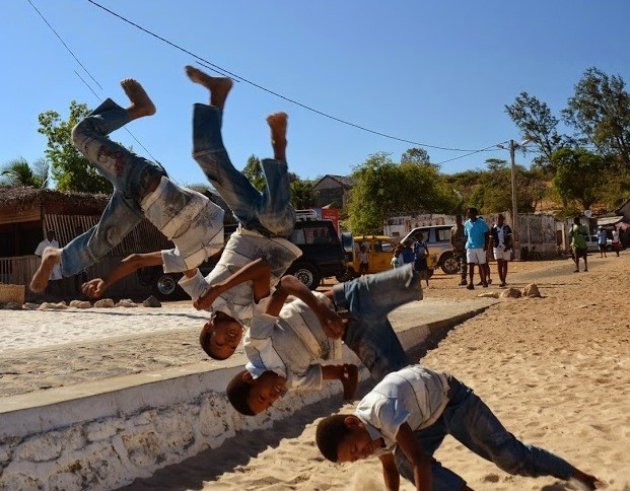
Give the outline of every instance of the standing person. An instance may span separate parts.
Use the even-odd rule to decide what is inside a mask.
[[[61,292],[62,271],[60,264],[55,264],[50,271],[48,278],[48,284],[50,287],[50,293],[58,296]],[[48,230],[46,234],[46,238],[41,241],[37,246],[33,254],[41,258],[43,257],[44,251],[48,248],[59,249],[59,243],[56,238],[56,234],[54,230]]]
[[[467,273],[466,250],[465,246],[466,242],[466,237],[464,229],[462,215],[458,213],[455,217],[455,224],[451,229],[451,243],[453,250],[453,257],[458,261],[461,278],[459,285],[462,286],[467,286]]]
[[[369,263],[369,253],[366,246],[362,243],[359,248],[359,275],[363,275],[368,273]]]
[[[465,245],[466,249],[467,261],[469,268],[469,281],[467,289],[474,290],[474,266],[478,265],[482,287],[487,287],[486,272],[485,266],[487,258],[487,252],[489,240],[489,229],[485,221],[478,218],[478,212],[475,207],[471,207],[467,211],[468,218],[464,224],[464,229],[467,240]]]
[[[319,422],[316,431],[316,443],[323,456],[333,462],[349,462],[375,455],[381,460],[386,489],[399,489],[399,475],[415,484],[417,490],[458,491],[472,491],[462,477],[445,467],[433,457],[445,437],[449,434],[474,453],[493,463],[507,473],[534,477],[551,476],[567,481],[574,479],[588,490],[595,490],[601,483],[597,478],[578,469],[563,459],[544,449],[523,443],[507,430],[481,399],[468,387],[451,375],[435,371],[420,365],[413,365],[389,374],[361,400],[353,414],[340,414],[328,417]]]
[[[49,247],[44,251],[41,263],[30,284],[31,291],[38,292],[45,289],[50,272],[56,265],[60,265],[63,277],[73,276],[103,259],[145,217],[174,244],[175,248],[148,254],[145,265],[162,265],[165,272],[190,272],[209,257],[219,252],[223,246],[223,210],[200,193],[177,185],[167,175],[162,167],[137,155],[109,138],[109,134],[136,119],[153,115],[156,111],[155,106],[139,82],[133,79],[125,79],[120,83],[131,103],[125,110],[109,98],[77,124],[72,133],[73,143],[95,168],[112,183],[114,191],[97,225],[75,238],[62,248]]]
[[[235,376],[227,387],[227,395],[234,408],[246,415],[257,414],[266,409],[282,396],[287,389],[314,390],[321,389],[323,380],[340,380],[344,387],[344,394],[347,398],[356,390],[357,367],[345,365],[320,365],[321,359],[334,360],[341,359],[341,341],[352,350],[368,369],[374,380],[379,381],[389,373],[397,371],[409,364],[407,355],[386,316],[393,310],[408,302],[422,299],[421,282],[418,273],[414,272],[410,264],[401,268],[358,278],[335,286],[325,293],[312,292],[292,276],[284,276],[267,306],[266,314],[256,315],[244,343],[248,362],[244,370]],[[324,322],[337,316],[337,311],[344,316],[344,322]],[[289,294],[299,299],[285,304]]]
[[[415,257],[413,248],[411,242],[407,242],[405,243],[401,243],[402,247],[401,255],[403,264],[413,264],[414,262]]]
[[[572,250],[573,256],[575,263],[575,268],[574,272],[579,273],[579,260],[582,256],[584,263],[584,271],[588,272],[587,251],[587,247],[588,229],[580,223],[580,218],[576,216],[573,221],[574,222],[569,232],[570,245]]]
[[[620,253],[621,245],[620,240],[620,236],[619,232],[617,228],[614,228],[612,232],[612,248],[616,253],[617,257],[619,257]]]
[[[596,236],[600,253],[600,258],[607,258],[606,252],[607,244],[607,232],[601,225],[598,229]]]
[[[394,252],[391,261],[392,268],[395,269],[403,266],[404,264],[402,254],[402,249],[403,249],[401,244],[399,244],[395,247]]]
[[[505,218],[503,214],[498,214],[497,218],[497,222],[492,228],[490,232],[491,243],[494,257],[497,262],[498,273],[501,282],[500,284],[501,288],[506,286],[506,280],[508,269],[508,264],[511,259],[512,239],[512,231],[509,225],[505,224]]]
[[[429,278],[428,257],[429,253],[428,244],[424,240],[423,234],[419,233],[417,237],[417,241],[414,245],[414,270],[420,273],[420,277],[425,279],[427,288],[429,285]]]

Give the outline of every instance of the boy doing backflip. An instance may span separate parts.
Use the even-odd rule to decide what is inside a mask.
[[[157,265],[162,264],[165,272],[179,272],[192,270],[209,257],[219,252],[223,246],[223,210],[201,194],[178,185],[171,181],[162,167],[135,154],[109,138],[109,134],[136,119],[154,114],[156,110],[153,103],[139,83],[132,79],[125,79],[120,84],[132,103],[125,109],[108,98],[76,126],[72,132],[73,143],[98,171],[112,183],[114,192],[97,225],[74,239],[62,248],[48,248],[44,251],[41,264],[31,280],[30,289],[36,292],[42,292],[46,287],[51,270],[59,263],[64,277],[72,276],[103,259],[145,217],[176,246],[172,249],[161,251],[147,255],[145,265]],[[97,280],[90,284],[89,289],[101,290],[104,286]]]
[[[354,365],[321,365],[321,360],[341,360],[341,340],[353,351],[368,369],[377,382],[387,374],[408,365],[408,359],[387,317],[392,310],[408,302],[421,299],[420,275],[409,265],[385,272],[361,277],[336,286],[325,294],[312,292],[292,276],[284,276],[274,292],[264,314],[255,316],[244,343],[248,362],[245,369],[234,377],[227,387],[227,395],[234,408],[245,415],[253,415],[264,411],[282,396],[288,389],[305,390],[321,390],[323,380],[340,380],[344,387],[344,398],[351,399],[357,386],[358,372]],[[333,321],[338,313],[346,318],[343,323]],[[288,295],[293,295],[298,299],[285,304]]]
[[[292,233],[295,222],[295,211],[291,205],[286,154],[287,114],[281,113],[273,114],[266,119],[270,127],[274,158],[261,160],[267,186],[262,193],[255,189],[246,177],[232,165],[222,140],[221,129],[224,104],[233,83],[228,78],[212,77],[193,67],[187,65],[186,72],[189,78],[209,91],[210,105],[195,103],[193,123],[193,156],[211,182],[228,205],[239,222],[239,229],[231,235],[218,263],[205,279],[198,270],[191,276],[182,278],[178,284],[195,300],[196,309],[212,309],[212,317],[202,330],[199,341],[207,354],[216,359],[225,359],[233,353],[245,327],[251,319],[259,301],[269,295],[270,287],[275,286],[294,260],[301,255],[301,250],[285,238]]]
[[[543,449],[520,442],[514,435],[507,431],[493,413],[473,391],[451,375],[434,371],[420,365],[413,365],[389,374],[360,401],[354,414],[335,415],[321,420],[316,431],[316,442],[324,457],[334,462],[351,462],[374,455],[381,459],[386,489],[399,489],[399,474],[416,485],[416,489],[426,491],[471,491],[462,478],[439,463],[433,456],[448,433],[476,454],[490,461],[508,473],[533,477],[550,475],[563,480],[575,480],[586,489],[595,490],[600,483],[594,476],[586,474],[559,457]]]
[[[225,359],[233,353],[241,337],[244,326],[252,318],[254,306],[268,294],[269,287],[275,285],[293,261],[301,255],[301,250],[284,238],[292,232],[295,222],[295,212],[290,202],[286,149],[287,114],[283,113],[272,114],[267,119],[271,132],[274,159],[265,159],[261,162],[267,185],[262,193],[256,190],[244,175],[234,168],[224,146],[221,133],[223,111],[227,97],[232,87],[232,80],[222,77],[212,77],[188,65],[185,69],[191,81],[201,85],[209,91],[209,104],[195,104],[193,122],[193,156],[215,188],[227,204],[239,222],[239,229],[231,235],[216,266],[205,279],[196,267],[185,270],[179,284],[191,296],[197,309],[212,309],[212,317],[202,330],[199,341],[207,354],[216,359]],[[98,278],[83,284],[83,292],[93,298],[99,298],[108,286],[139,268],[151,265],[154,257],[161,253],[133,254],[127,258],[104,279]]]

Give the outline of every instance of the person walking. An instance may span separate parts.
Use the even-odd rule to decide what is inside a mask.
[[[508,263],[511,259],[512,239],[512,231],[509,225],[505,224],[505,218],[503,214],[498,214],[497,218],[497,222],[492,228],[490,232],[491,241],[494,257],[497,262],[497,267],[500,280],[500,287],[505,287],[508,268]]]
[[[461,277],[459,284],[461,286],[467,286],[467,273],[466,250],[465,246],[466,242],[466,237],[463,222],[463,218],[461,214],[457,214],[455,218],[455,224],[451,229],[451,245],[453,249],[453,256],[458,263]]]
[[[574,223],[569,232],[570,244],[575,264],[575,268],[574,272],[579,273],[579,261],[580,257],[583,258],[584,264],[584,271],[588,272],[587,251],[587,243],[588,231],[585,226],[581,225],[579,217],[574,217]]]

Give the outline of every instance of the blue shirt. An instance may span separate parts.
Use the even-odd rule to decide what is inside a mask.
[[[485,245],[485,234],[489,232],[489,228],[485,221],[479,218],[477,218],[474,222],[468,218],[464,224],[464,231],[467,238],[465,246],[468,249],[472,249],[483,248]]]

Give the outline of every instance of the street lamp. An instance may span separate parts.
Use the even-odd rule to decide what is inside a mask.
[[[532,140],[526,139],[517,144],[514,140],[509,140],[509,148],[511,164],[511,187],[512,209],[512,223],[513,239],[514,259],[519,261],[521,257],[520,242],[520,237],[517,200],[516,179],[516,174],[515,151],[516,149],[524,146]],[[501,148],[506,148],[501,145],[496,145]]]

